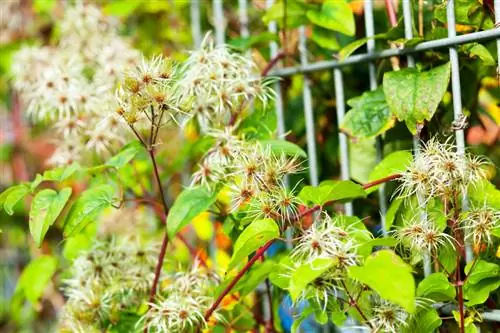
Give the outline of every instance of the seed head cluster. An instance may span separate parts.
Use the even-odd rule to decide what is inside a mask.
[[[219,278],[213,273],[206,271],[208,270],[195,264],[190,271],[184,272],[178,272],[170,275],[163,279],[162,286],[159,295],[151,305],[150,310],[145,314],[141,320],[147,328],[150,333],[170,332],[175,333],[195,332],[196,329],[208,325],[204,318],[204,312],[211,306],[214,301],[213,292],[216,288],[219,282]],[[217,321],[222,319],[217,311],[213,315]]]
[[[487,163],[485,159],[467,154],[460,154],[456,151],[454,146],[448,143],[441,143],[435,138],[424,144],[420,154],[416,156],[413,162],[402,174],[400,179],[402,183],[399,192],[401,196],[408,197],[414,195],[418,195],[426,202],[432,197],[445,198],[452,197],[460,193],[465,193],[470,185],[474,185],[478,181],[486,177],[486,170],[484,167]]]
[[[210,188],[225,186],[229,191],[231,201],[228,212],[234,212],[238,210],[245,210],[252,219],[267,218],[272,218],[278,221],[289,222],[295,220],[298,215],[298,209],[299,199],[294,195],[294,191],[286,188],[284,179],[288,175],[302,171],[302,162],[298,156],[287,156],[283,153],[274,153],[269,146],[261,144],[255,141],[246,141],[231,132],[229,128],[223,131],[212,130],[209,134],[215,139],[215,144],[206,154],[199,165],[199,170],[193,174],[192,184],[206,186]]]
[[[200,126],[204,130],[224,127],[248,108],[252,101],[258,100],[265,104],[274,98],[273,90],[269,88],[274,79],[262,79],[254,62],[249,58],[231,51],[227,45],[215,45],[212,37],[209,33],[205,38],[199,50],[193,51],[184,66],[185,74],[180,82],[187,97],[186,102],[187,107],[191,109]]]
[[[286,275],[290,275],[299,267],[312,262],[317,259],[322,258],[332,260],[334,265],[308,285],[295,302],[306,300],[315,302],[319,305],[326,311],[329,299],[339,297],[340,293],[344,288],[342,283],[347,277],[347,271],[349,267],[357,265],[360,259],[358,254],[359,242],[360,239],[370,240],[371,234],[362,226],[360,226],[361,222],[357,221],[353,223],[341,216],[331,217],[325,212],[322,212],[316,219],[309,229],[305,230],[290,254],[293,263],[288,268]]]
[[[55,165],[61,165],[109,157],[128,139],[128,131],[112,111],[116,108],[113,93],[117,80],[121,78],[124,68],[138,61],[139,53],[131,47],[127,41],[118,35],[116,22],[101,12],[97,7],[79,2],[68,7],[60,24],[60,40],[56,46],[28,46],[23,48],[14,56],[12,68],[13,83],[27,107],[27,113],[33,122],[53,125],[56,135],[55,143],[56,149],[50,162]]]
[[[146,299],[154,273],[157,256],[158,244],[143,244],[137,239],[122,237],[104,241],[99,241],[89,250],[80,255],[73,263],[70,269],[70,277],[64,281],[64,291],[68,299],[64,307],[60,322],[61,332],[88,332],[101,331],[109,325],[116,324],[119,319],[119,314],[124,311],[134,311]]]
[[[462,214],[461,225],[465,232],[465,238],[475,245],[478,246],[485,244],[490,245],[494,244],[494,239],[500,237],[500,210],[484,205],[480,207],[474,207],[469,211]]]

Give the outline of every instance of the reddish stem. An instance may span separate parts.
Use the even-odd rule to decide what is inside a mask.
[[[168,234],[165,232],[162,243],[158,259],[155,270],[155,274],[153,282],[150,293],[149,302],[150,303],[152,303],[156,294],[158,284],[160,275],[161,275],[161,271],[163,263],[163,261],[168,243]],[[146,326],[145,331],[147,331],[147,327]]]
[[[393,2],[391,1],[393,0],[385,0],[386,10],[388,15],[389,21],[392,27],[398,26],[397,25],[397,18]]]
[[[263,256],[265,252],[272,244],[275,240],[270,240],[263,246],[258,249],[256,253],[238,273],[212,305],[205,314],[204,318],[208,321],[212,314],[218,307],[224,298],[252,266],[257,260]],[[402,175],[398,174],[394,174],[366,184],[362,187],[365,189],[399,178]],[[322,208],[320,204],[305,211],[297,216],[296,220],[299,220],[304,217]],[[334,200],[325,203],[324,205],[332,204]]]
[[[285,51],[281,51],[274,57],[272,58],[266,66],[261,72],[261,76],[266,76],[270,71],[278,62],[280,60],[286,56],[287,55]]]
[[[358,302],[352,296],[348,290],[346,285],[344,281],[342,279],[341,281],[342,287],[343,287],[349,299],[349,303],[350,305],[355,307],[355,308],[362,318],[366,323],[369,323],[369,320],[359,306]]]
[[[259,258],[263,256],[266,250],[273,244],[274,240],[271,240],[257,250],[256,253],[238,273],[230,283],[219,296],[209,309],[206,312],[204,316],[205,320],[208,321],[212,314],[218,307],[222,301],[225,297],[232,289],[245,274]]]
[[[21,151],[24,134],[21,109],[21,104],[19,96],[17,93],[13,92],[11,96],[12,98],[12,111],[11,115],[12,119],[13,137],[14,152],[11,160],[12,170],[14,180],[21,182],[28,181],[29,177],[24,157]]]
[[[365,189],[365,190],[370,188],[387,182],[393,180],[397,179],[401,177],[401,174],[395,174],[388,176],[363,185],[363,189]]]

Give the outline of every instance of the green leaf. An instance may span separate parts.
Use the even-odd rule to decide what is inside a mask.
[[[349,36],[354,36],[355,32],[355,25],[354,16],[351,9],[345,0],[326,0],[323,4],[320,11],[310,10],[306,14],[308,19],[314,24],[324,28],[340,32]]]
[[[494,23],[491,16],[487,12],[487,5],[483,8],[480,1],[476,0],[455,0],[455,19],[457,24],[466,25],[477,28],[482,27],[482,29],[494,29]],[[447,19],[446,8],[447,2],[443,2],[442,4],[435,7],[434,18],[440,22],[447,23]]]
[[[369,182],[373,181],[392,175],[399,173],[405,170],[411,163],[413,159],[412,154],[407,151],[397,151],[389,154],[379,163],[377,165],[369,175]],[[375,186],[366,190],[367,194],[373,192],[379,188],[379,186]]]
[[[56,4],[56,0],[34,0],[33,4],[33,8],[36,13],[50,13],[54,8]]]
[[[285,140],[262,140],[258,142],[265,147],[267,146],[270,147],[271,151],[276,154],[284,154],[290,156],[297,156],[307,158],[307,154],[300,147],[293,143]]]
[[[253,35],[249,37],[242,37],[231,39],[228,44],[240,50],[245,51],[253,47],[260,46],[268,46],[269,42],[273,41],[275,42],[279,42],[279,38],[276,34],[269,32],[264,32],[257,35]]]
[[[290,296],[294,302],[302,293],[308,284],[312,282],[319,277],[326,271],[335,265],[336,261],[330,258],[316,258],[297,267],[293,273],[290,282],[289,288]]]
[[[306,11],[309,6],[304,3],[299,2],[295,1],[287,2],[286,10],[287,20],[287,28],[297,28],[302,25],[308,23],[306,15]],[[285,9],[283,1],[279,1],[266,10],[266,14],[262,18],[263,22],[267,25],[272,21],[276,21],[278,25],[282,26],[285,13]]]
[[[468,276],[463,288],[464,292],[464,298],[468,300],[466,303],[467,306],[471,306],[484,303],[488,298],[490,293],[500,287],[500,266],[496,264],[485,261],[481,259],[475,259],[479,261],[474,264],[474,262],[469,263],[465,268],[465,272]]]
[[[94,239],[85,233],[80,233],[68,238],[67,238],[64,244],[63,253],[64,258],[68,260],[73,260],[77,258],[81,253],[83,251],[87,250],[91,248]]]
[[[467,44],[460,46],[460,51],[465,53],[469,55],[470,58],[479,58],[482,62],[483,65],[488,66],[493,66],[497,65],[495,60],[489,51],[486,47],[478,43],[469,43],[471,44]]]
[[[280,261],[278,265],[276,266],[274,271],[269,275],[270,282],[279,288],[284,290],[288,290],[290,283],[290,277],[287,273],[293,265],[289,256],[284,256]]]
[[[105,165],[119,169],[120,168],[128,164],[143,148],[143,147],[139,141],[135,141],[126,145],[121,149],[119,153],[108,160]]]
[[[37,246],[40,247],[43,240],[49,228],[55,221],[63,209],[66,203],[70,197],[72,192],[71,188],[67,187],[58,192],[51,189],[46,189],[42,190],[36,194],[32,202],[29,217],[29,226],[31,234]]]
[[[496,264],[488,262],[479,258],[477,262],[474,266],[474,262],[469,263],[465,268],[465,273],[468,274],[471,272],[467,278],[467,282],[471,284],[476,284],[487,278],[496,277],[500,276],[500,266]]]
[[[478,206],[481,206],[485,204],[493,208],[500,209],[500,190],[496,188],[496,186],[487,180],[485,179],[480,180],[480,181],[470,184],[468,188],[468,193],[470,200]]]
[[[385,228],[388,232],[391,229],[394,223],[396,216],[397,213],[401,205],[404,201],[404,199],[402,198],[395,198],[391,203],[387,211],[385,221]]]
[[[83,192],[70,209],[64,227],[64,234],[66,238],[85,228],[89,223],[93,222],[104,209],[111,206],[115,192],[115,188],[112,186],[107,184],[103,184],[91,188]]]
[[[450,63],[437,67],[425,72],[419,72],[413,68],[384,73],[383,86],[386,99],[392,113],[401,121],[405,121],[408,128],[412,134],[416,134],[418,124],[422,124],[425,120],[429,121],[433,116],[448,87],[450,76]]]
[[[332,201],[346,201],[358,198],[366,197],[366,194],[362,186],[349,180],[339,181],[328,180],[323,182],[318,186],[304,186],[298,196],[306,203],[310,202],[314,204],[323,205],[327,202]]]
[[[400,257],[390,250],[380,250],[367,258],[363,266],[359,267],[355,266],[349,268],[348,275],[352,278],[365,284],[375,291],[383,298],[399,305],[410,313],[415,313],[415,282],[412,273],[412,267],[404,262]]]
[[[3,192],[0,198],[0,204],[3,200],[3,207],[8,215],[13,215],[14,211],[14,206],[28,194],[30,193],[30,186],[26,184],[21,184],[12,187]]]
[[[247,274],[239,281],[233,289],[233,292],[239,292],[241,297],[249,294],[255,290],[259,284],[263,282],[275,268],[276,263],[271,260],[267,260],[262,263],[258,263],[254,264]],[[231,281],[232,279],[235,277],[231,277]]]
[[[404,23],[401,18],[398,22],[397,26],[391,28],[388,32],[375,35],[371,38],[375,40],[394,40],[399,39],[404,36]],[[370,38],[364,37],[366,38],[357,39],[347,45],[339,51],[338,55],[340,60],[343,60],[348,57],[354,52],[362,46],[367,43]]]
[[[439,261],[443,267],[448,272],[452,272],[455,270],[457,261],[456,259],[457,253],[456,255],[456,250],[453,245],[447,243],[441,247],[439,253],[438,257]]]
[[[408,333],[432,333],[442,325],[442,321],[437,310],[431,307],[424,308],[418,308],[416,314],[412,318],[409,325],[405,328],[404,328],[403,332]]]
[[[253,222],[245,228],[236,241],[234,247],[233,255],[227,269],[230,270],[242,262],[243,259],[271,240],[278,238],[280,234],[279,228],[275,221],[271,219],[262,219]]]
[[[48,170],[43,173],[42,180],[45,181],[52,181],[61,182],[67,179],[73,175],[76,171],[80,169],[80,165],[76,163],[71,164],[71,165],[50,170]]]
[[[313,314],[315,309],[310,305],[309,305],[304,308],[304,309],[300,311],[300,313],[298,317],[291,317],[294,319],[290,332],[301,332],[300,328],[303,321]]]
[[[141,5],[142,0],[114,0],[104,6],[102,10],[105,14],[110,15],[125,17],[129,16],[135,9]]]
[[[394,126],[395,120],[387,105],[382,87],[379,87],[377,90],[365,92],[360,96],[350,99],[347,103],[352,108],[345,116],[340,128],[343,131],[351,137],[358,138],[365,138],[374,137],[382,134]]]
[[[177,233],[195,217],[199,214],[205,211],[216,201],[217,193],[212,193],[203,187],[186,188],[177,198],[171,208],[167,218],[167,225],[166,225],[169,238],[173,239]]]
[[[338,59],[343,60],[350,56],[353,53],[362,46],[367,43],[370,38],[364,37],[366,38],[357,39],[347,45],[340,50],[338,54]],[[377,37],[371,37],[375,39]]]
[[[437,302],[444,301],[451,301],[455,299],[456,294],[455,289],[448,280],[447,276],[443,272],[438,272],[430,275],[420,282],[417,288],[417,296],[425,298],[429,298]]]
[[[313,26],[313,29],[312,34],[310,39],[320,46],[326,49],[333,50],[337,50],[340,48],[340,44],[339,44],[334,32],[330,30],[325,29],[318,26]]]
[[[22,292],[27,299],[33,304],[36,304],[43,293],[51,278],[56,271],[57,265],[57,260],[55,257],[47,255],[43,255],[31,261],[24,269],[18,281],[16,288],[16,293]]]

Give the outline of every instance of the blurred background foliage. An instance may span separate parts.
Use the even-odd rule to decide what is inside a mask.
[[[46,161],[53,150],[49,132],[43,127],[31,125],[18,110],[10,82],[9,70],[14,52],[26,44],[54,45],[58,38],[58,20],[72,1],[48,0],[8,0],[1,3],[0,70],[0,192],[12,184],[30,180],[47,168]],[[274,41],[287,52],[282,66],[296,66],[300,64],[298,49],[298,26],[306,25],[308,59],[310,63],[338,58],[338,52],[351,43],[364,37],[363,0],[349,0],[341,13],[324,12],[320,0],[280,0],[268,10],[264,0],[254,0],[248,3],[248,26],[250,37],[241,37],[241,23],[238,15],[238,0],[224,1],[225,32],[227,43],[244,52],[248,52],[262,69],[269,60],[269,43]],[[63,261],[72,257],[77,250],[89,245],[94,226],[71,242],[62,242],[61,233],[52,228],[41,249],[37,249],[27,231],[27,205],[20,204],[12,217],[0,212],[0,270],[0,332],[46,332],[51,329],[63,300],[54,283],[46,290],[42,302],[20,304],[17,312],[12,312],[12,299],[19,274],[31,257],[44,253],[59,253]],[[191,28],[190,2],[182,0],[95,0],[87,2],[101,6],[104,12],[121,20],[122,34],[133,40],[133,45],[148,57],[161,53],[176,59],[184,59],[194,46]],[[486,155],[497,165],[500,160],[499,137],[500,114],[495,41],[482,44],[467,44],[459,47],[463,107],[469,119],[466,135],[468,145],[473,152]],[[302,94],[304,79],[311,80],[320,174],[320,180],[339,178],[338,129],[332,71],[321,71],[303,76],[299,75],[284,78],[281,85],[285,103],[287,139],[305,148],[306,142]],[[421,9],[414,0],[414,13],[423,13],[416,19],[414,40],[405,42],[401,22],[394,27],[390,23],[383,1],[375,1],[375,34],[382,34],[390,31],[391,37],[376,39],[378,49],[446,37],[447,33],[442,1],[426,1]],[[159,153],[171,197],[180,191],[183,180],[207,146],[194,126],[186,126],[182,145],[176,140],[165,139]],[[468,32],[492,28],[494,19],[490,1],[460,0],[457,4],[457,31]],[[374,138],[358,138],[350,142],[351,177],[358,182],[366,182],[376,162]],[[220,250],[217,254],[218,263],[228,263],[229,257],[225,252],[231,245],[220,221],[213,225],[206,216],[198,216],[191,227],[203,256],[209,240],[215,235]],[[448,90],[436,115],[422,130],[422,138],[427,139],[435,135],[450,136],[453,117],[451,94]],[[141,186],[148,190],[154,188],[148,177],[151,167],[145,156],[120,170],[118,177],[134,191],[141,192]],[[345,95],[347,101],[369,90],[368,69],[366,65],[347,66],[344,71]],[[384,153],[412,148],[412,136],[403,123],[397,123],[384,135]],[[247,121],[250,134],[267,136],[276,130],[276,118],[273,112],[266,113],[258,109]],[[354,202],[355,213],[360,216],[370,216],[365,222],[373,227],[377,225],[378,207],[376,194]],[[448,61],[448,49],[440,49],[417,54],[415,60],[421,69],[430,69]],[[212,30],[214,22],[211,1],[201,1],[201,31]],[[406,67],[405,59],[381,59],[377,63],[377,78],[380,85],[384,73],[393,69],[395,64],[402,68]],[[189,252],[180,245],[176,254],[180,261],[189,262]],[[276,35],[268,32],[267,24],[276,19],[280,32]],[[494,168],[490,171],[493,182],[498,187],[500,178]],[[84,188],[89,179],[81,179],[81,183],[71,186]],[[401,18],[400,1],[395,0],[395,9]],[[324,24],[322,14],[337,25]],[[362,45],[355,53],[367,52]],[[110,214],[106,218],[125,220]],[[178,135],[165,133],[164,138]]]

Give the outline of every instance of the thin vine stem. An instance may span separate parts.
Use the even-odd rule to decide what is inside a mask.
[[[276,239],[274,239],[269,241],[264,245],[257,250],[255,254],[245,265],[237,274],[233,279],[218,297],[209,309],[205,313],[204,317],[207,322],[218,307],[224,298],[229,294],[232,289],[253,265],[254,263],[262,257],[267,249],[273,244]],[[365,190],[372,187],[401,177],[401,174],[394,174],[366,184],[362,186]],[[298,215],[294,220],[297,221],[306,216],[320,209],[325,205],[331,204],[335,202],[334,200],[328,202],[323,205],[317,205],[309,209]]]
[[[349,299],[349,303],[350,305],[355,307],[356,311],[359,313],[363,320],[367,323],[369,323],[369,321],[367,317],[359,306],[358,302],[354,299],[348,290],[346,285],[344,281],[342,279],[341,282],[343,288]]]

